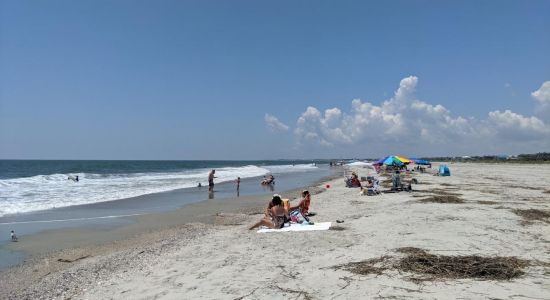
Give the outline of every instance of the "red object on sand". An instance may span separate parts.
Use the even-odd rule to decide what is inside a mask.
[[[328,184],[327,183],[326,188],[330,188],[330,185]]]

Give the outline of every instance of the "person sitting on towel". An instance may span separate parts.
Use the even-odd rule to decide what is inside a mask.
[[[289,209],[289,213],[290,212],[294,210],[299,210],[305,218],[306,217],[307,217],[309,209],[310,203],[311,198],[310,193],[307,189],[302,192],[302,198],[298,204],[299,205],[293,206],[292,205]]]
[[[275,205],[273,203],[273,199],[275,199],[275,197],[279,197],[280,199],[280,195],[276,194],[274,194],[272,199],[269,201],[268,205],[265,210],[264,213],[265,217],[271,217],[271,210]]]
[[[279,195],[275,195],[272,200],[273,207],[271,208],[269,213],[269,217],[266,216],[249,228],[251,230],[260,226],[265,226],[272,229],[279,229],[284,227],[285,221],[289,218],[288,211],[284,208],[282,200]]]

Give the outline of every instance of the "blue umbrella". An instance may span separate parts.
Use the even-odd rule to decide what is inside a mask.
[[[415,158],[410,158],[410,160],[414,161],[415,164],[420,165],[431,165],[431,163],[429,161]]]
[[[375,165],[380,165],[384,164],[384,161],[391,156],[387,156],[379,160],[372,164]]]

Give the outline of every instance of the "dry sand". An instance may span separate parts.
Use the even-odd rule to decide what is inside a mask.
[[[438,177],[427,174],[413,174],[420,184],[413,185],[414,192],[389,193],[376,196],[361,196],[358,189],[345,189],[343,179],[331,180],[329,189],[312,197],[311,210],[318,214],[312,219],[319,222],[332,221],[337,230],[259,234],[246,228],[261,217],[259,209],[217,214],[215,224],[194,223],[151,232],[116,243],[94,248],[81,248],[63,252],[11,270],[0,275],[0,298],[141,299],[345,299],[391,298],[396,299],[550,299],[550,220],[544,213],[550,212],[550,165],[494,164],[450,164],[452,177]],[[403,247],[416,247],[438,255],[514,256],[530,262],[520,277],[509,280],[445,279],[418,281],[419,274],[388,269],[376,274],[359,275],[334,266],[385,256],[403,257],[396,249]],[[458,197],[463,203],[434,203],[419,200],[436,195]],[[533,208],[543,213],[534,215],[539,219],[524,219],[521,211]],[[71,262],[59,262],[55,258],[63,258]],[[345,220],[337,225],[335,220]]]

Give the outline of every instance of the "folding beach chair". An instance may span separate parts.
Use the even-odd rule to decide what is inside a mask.
[[[366,191],[366,195],[371,196],[380,194],[379,185],[379,180],[377,179],[372,179],[373,181],[373,186],[368,188],[365,188],[367,192]]]

